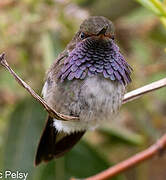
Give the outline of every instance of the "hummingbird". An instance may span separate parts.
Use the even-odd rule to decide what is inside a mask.
[[[79,121],[62,121],[48,116],[44,130],[41,136],[36,155],[35,162],[35,166],[43,162],[47,162],[55,158],[59,158],[69,151],[79,141],[86,131],[95,129],[100,126],[105,122],[112,120],[118,112],[122,102],[126,87],[131,81],[131,75],[132,69],[121,53],[115,41],[115,31],[113,23],[108,19],[102,16],[92,16],[82,22],[78,31],[66,48],[53,63],[47,72],[46,79],[42,92],[43,97],[50,106],[58,112],[67,115],[78,117]]]

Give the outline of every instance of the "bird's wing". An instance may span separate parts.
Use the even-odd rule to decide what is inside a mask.
[[[65,58],[69,57],[68,56],[68,53],[65,49],[57,58],[53,63],[49,69],[48,70],[46,74],[45,81],[42,91],[42,93],[41,93],[43,97],[44,98],[45,98],[47,93],[49,83],[50,85],[52,81],[56,82],[57,80],[57,75],[62,66],[63,66]]]

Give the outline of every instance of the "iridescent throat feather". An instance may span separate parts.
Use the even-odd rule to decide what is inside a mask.
[[[90,76],[90,77],[98,74],[102,74],[105,78],[109,78],[113,81],[118,81],[123,84],[125,85],[131,82],[130,73],[131,75],[131,68],[129,64],[128,64],[120,52],[118,47],[114,42],[112,39],[107,40],[97,39],[92,38],[94,37],[90,37],[85,40],[79,43],[78,44],[69,54],[64,63],[64,65],[58,75],[58,79],[59,77],[62,83],[65,79],[69,80],[78,79],[85,79],[86,76]]]

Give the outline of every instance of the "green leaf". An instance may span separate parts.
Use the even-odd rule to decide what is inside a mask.
[[[99,130],[99,132],[100,132],[111,140],[112,144],[113,142],[116,143],[122,143],[130,145],[142,145],[144,142],[144,140],[142,136],[132,132],[126,129],[118,127],[112,126],[114,127],[108,128],[104,127]]]
[[[44,66],[47,70],[49,68],[52,63],[62,50],[62,47],[60,41],[58,37],[59,37],[59,34],[57,32],[53,34],[54,33],[48,32],[47,32],[43,34],[42,39],[42,46],[44,58]]]
[[[154,12],[155,14],[159,15],[162,13],[160,11],[151,1],[147,0],[135,0],[138,2],[148,9]]]
[[[30,99],[25,99],[16,106],[10,118],[8,131],[7,136],[5,143],[4,150],[4,170],[9,169],[15,171],[28,172],[28,180],[53,180],[51,179],[60,180],[67,180],[72,177],[83,178],[91,176],[104,170],[108,168],[111,164],[100,154],[92,147],[87,143],[82,141],[77,144],[73,149],[62,158],[51,161],[47,164],[43,163],[38,167],[35,168],[33,164],[34,162],[34,158],[41,131],[44,126],[44,121],[46,114],[42,108],[37,102]],[[121,176],[118,176],[112,179],[116,180],[120,180],[125,179]]]
[[[163,16],[166,17],[166,8],[165,4],[161,2],[158,0],[136,0],[143,5],[145,7],[149,9],[159,16]]]
[[[69,176],[73,176],[73,175],[78,178],[82,178],[88,176],[90,176],[107,168],[111,165],[91,147],[85,142],[81,141],[77,146],[73,148],[73,150],[66,155],[65,158],[66,165],[65,168],[68,172]]]
[[[32,178],[34,170],[35,170],[34,165],[34,158],[35,152],[39,138],[39,135],[41,130],[41,126],[44,122],[44,121],[46,114],[39,104],[35,101],[35,102],[29,99],[25,99],[17,105],[13,113],[12,113],[10,118],[8,131],[6,141],[4,147],[4,169],[9,169],[13,171],[16,170],[24,172],[28,172],[28,178],[29,180]]]

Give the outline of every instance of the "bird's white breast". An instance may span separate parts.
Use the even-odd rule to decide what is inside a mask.
[[[59,131],[63,131],[67,133],[75,132],[76,131],[89,130],[93,130],[105,121],[110,121],[108,120],[114,119],[113,118],[119,109],[120,105],[121,105],[123,97],[125,91],[125,87],[121,84],[117,82],[108,80],[107,79],[96,76],[88,78],[86,80],[85,78],[84,82],[81,87],[77,101],[78,102],[71,102],[72,105],[67,108],[74,110],[72,111],[80,112],[79,117],[80,121],[78,122],[71,122],[61,121],[54,119],[54,124],[55,128]],[[43,88],[43,95],[44,97],[47,91],[47,84],[45,84]],[[85,106],[82,106],[84,102]],[[86,105],[86,108],[82,108],[85,107]],[[65,101],[64,98],[63,101]]]

